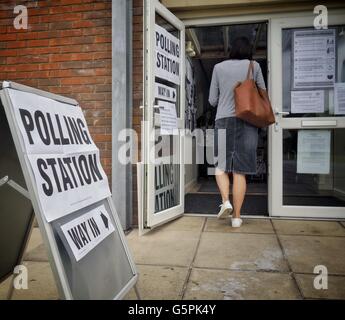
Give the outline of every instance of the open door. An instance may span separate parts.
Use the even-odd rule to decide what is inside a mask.
[[[147,0],[145,4],[144,64],[145,68],[144,83],[144,120],[142,142],[142,165],[139,171],[141,183],[139,202],[139,226],[141,234],[157,226],[172,220],[184,214],[184,130],[185,104],[185,29],[184,24],[157,0]]]

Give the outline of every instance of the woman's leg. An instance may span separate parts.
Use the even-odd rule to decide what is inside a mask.
[[[221,195],[223,203],[224,203],[229,200],[230,184],[230,180],[228,175],[229,174],[224,172],[219,169],[216,169],[216,178],[217,184],[219,188]]]
[[[246,176],[241,174],[238,174],[234,173],[233,176],[233,204],[234,208],[233,217],[236,218],[240,218],[241,212],[241,210],[245,196],[246,190]]]

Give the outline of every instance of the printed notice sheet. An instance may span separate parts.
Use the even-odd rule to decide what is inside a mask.
[[[158,104],[160,108],[161,133],[161,135],[173,135],[178,134],[177,130],[178,128],[177,115],[176,110],[176,106],[175,104],[164,101],[159,101]]]
[[[318,90],[316,91],[291,91],[291,113],[295,114],[302,113],[324,113],[325,108],[324,101],[324,90]]]
[[[334,87],[334,100],[335,114],[338,115],[344,115],[345,113],[345,83],[336,83]]]
[[[336,75],[336,44],[335,29],[329,29],[325,30],[304,30],[294,31],[293,42],[293,85],[294,89],[319,88],[329,88],[334,86]]]
[[[331,130],[300,130],[298,133],[298,141],[297,164],[297,173],[302,174],[330,174],[330,163],[331,141]]]

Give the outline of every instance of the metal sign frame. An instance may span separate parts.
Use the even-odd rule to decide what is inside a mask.
[[[53,231],[51,223],[48,223],[43,214],[43,211],[38,200],[38,192],[36,186],[32,183],[35,179],[29,163],[21,150],[25,150],[23,140],[21,136],[15,120],[14,109],[10,98],[9,93],[6,89],[12,89],[34,94],[78,107],[79,103],[75,100],[12,82],[4,81],[0,89],[0,95],[15,146],[19,160],[35,214],[42,236],[43,241],[47,249],[49,260],[56,283],[61,298],[72,301],[73,297],[63,263]],[[114,227],[120,239],[133,275],[132,279],[127,283],[117,295],[113,297],[113,300],[121,299],[134,287],[136,294],[140,298],[136,285],[138,278],[138,273],[133,259],[130,253],[121,224],[119,219],[111,197],[107,197],[106,201],[110,209],[109,213],[112,217],[115,223]]]
[[[21,248],[18,254],[16,265],[21,265],[31,237],[34,226],[35,216],[34,212],[32,209],[30,219],[26,229],[24,237]],[[0,179],[0,187],[7,185],[17,191],[17,192],[31,201],[30,197],[27,191],[22,187],[12,180],[10,180],[8,176],[6,176]],[[11,279],[6,299],[10,300],[12,297],[14,289],[13,285],[13,281],[15,277],[12,270],[4,277],[0,279],[0,284],[9,278]]]

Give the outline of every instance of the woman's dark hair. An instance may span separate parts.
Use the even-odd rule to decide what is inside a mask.
[[[234,41],[231,49],[229,58],[232,59],[236,59],[240,60],[245,59],[252,60],[252,45],[247,37],[239,37],[234,40]]]

